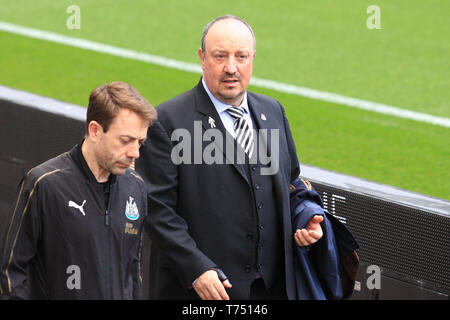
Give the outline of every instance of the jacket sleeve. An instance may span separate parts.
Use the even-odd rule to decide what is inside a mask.
[[[324,209],[322,200],[309,181],[302,179],[293,182],[291,186],[291,212],[294,230],[306,227],[313,215],[322,215],[324,220],[321,224],[323,231],[323,237],[309,249],[304,247],[296,247],[296,267],[297,293],[299,299],[346,299],[351,296],[358,267],[359,261],[356,250],[360,247],[352,235],[342,223]]]
[[[136,162],[136,170],[144,179],[148,193],[148,214],[146,225],[153,243],[159,248],[168,261],[173,272],[187,288],[191,287],[194,280],[206,270],[216,266],[198,247],[188,231],[187,223],[177,212],[178,167],[171,161],[172,142],[167,132],[158,119],[148,130],[148,139],[141,151],[141,155]]]
[[[37,245],[40,233],[39,211],[42,204],[39,200],[39,196],[38,179],[33,178],[28,175],[22,181],[10,212],[9,221],[3,228],[2,233],[0,265],[0,286],[2,299],[29,299],[29,290],[26,284],[28,277],[28,265],[35,255],[37,250]]]
[[[143,222],[140,227],[139,234],[139,241],[137,246],[136,253],[132,262],[131,270],[132,274],[133,284],[133,300],[143,300],[143,270],[144,262],[143,264],[144,256],[143,254],[144,250],[144,244],[147,239],[144,239],[145,233],[145,222],[148,217],[147,193],[144,185],[140,185],[142,192],[142,210],[141,214],[144,215]]]
[[[290,161],[290,181],[291,183],[296,180],[297,180],[300,174],[300,168],[299,161],[297,155],[296,148],[291,131],[288,120],[286,116],[285,111],[281,104],[279,104],[283,117],[285,134],[287,139],[287,143]]]
[[[335,239],[332,228],[321,206],[321,200],[319,196],[312,187],[308,181],[302,179],[299,181],[295,181],[291,186],[292,193],[296,195],[291,200],[291,211],[293,223],[293,230],[305,228],[314,215],[321,215],[324,219],[321,224],[323,235],[319,241],[310,247],[302,247],[296,246],[295,275],[297,286],[297,293],[298,299],[307,300],[339,299],[343,296],[342,289],[342,284],[339,266],[339,262]]]
[[[315,215],[321,215],[325,218],[322,226],[325,236],[319,243],[314,245],[314,249],[310,252],[305,248],[296,247],[296,272],[298,297],[315,298],[324,297],[338,299],[346,299],[351,295],[359,263],[358,255],[355,250],[360,247],[349,231],[335,218],[323,209],[322,200],[309,181],[300,178],[300,167],[296,152],[296,148],[285,112],[280,104],[284,119],[284,125],[287,141],[291,167],[290,176],[290,207],[292,219],[293,232],[306,226],[311,218]],[[310,280],[316,277],[326,278],[325,292],[320,294],[321,290],[316,281]],[[307,264],[312,260],[316,261],[317,269]],[[314,259],[309,258],[314,254]]]
[[[136,256],[131,267],[133,280],[133,300],[142,300],[143,297],[142,292],[143,288],[142,279],[143,275],[142,273],[143,267],[143,263],[142,259],[143,255],[143,251],[144,233],[141,228],[140,237],[139,244],[138,244]]]

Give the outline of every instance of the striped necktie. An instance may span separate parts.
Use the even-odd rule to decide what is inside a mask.
[[[253,133],[252,129],[244,118],[244,109],[241,107],[230,107],[226,110],[234,120],[234,128],[236,136],[236,139],[239,144],[244,150],[247,154],[249,158],[251,158],[254,146]]]

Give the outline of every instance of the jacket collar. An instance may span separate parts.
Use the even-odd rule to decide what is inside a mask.
[[[84,141],[84,137],[80,143],[74,146],[70,152],[70,155],[74,161],[76,165],[80,170],[83,174],[84,176],[89,182],[98,183],[100,184],[96,179],[94,175],[90,169],[82,153],[81,147]],[[110,174],[108,181],[110,184],[114,184],[117,178],[117,176],[111,173]]]

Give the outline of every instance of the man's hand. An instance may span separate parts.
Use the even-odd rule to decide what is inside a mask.
[[[202,300],[229,300],[229,297],[225,289],[226,288],[232,288],[231,284],[228,280],[220,281],[217,272],[214,270],[207,270],[197,278],[193,287]]]
[[[294,238],[298,246],[308,246],[313,244],[319,240],[323,236],[323,232],[320,224],[323,220],[323,217],[319,215],[314,215],[311,219],[308,224],[307,229],[297,229],[294,235]]]

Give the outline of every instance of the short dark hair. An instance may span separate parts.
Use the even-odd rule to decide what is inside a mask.
[[[204,53],[205,51],[205,39],[208,32],[212,25],[221,20],[229,19],[233,19],[242,22],[249,30],[250,31],[253,38],[253,50],[257,49],[256,48],[256,39],[253,31],[251,27],[246,21],[239,17],[227,14],[218,17],[208,23],[204,28],[201,40],[201,48]]]
[[[155,108],[132,86],[123,82],[117,81],[111,83],[99,86],[92,91],[89,98],[89,102],[86,119],[86,132],[88,135],[88,126],[91,121],[97,121],[102,127],[104,132],[106,132],[121,108],[126,108],[134,112],[142,119],[148,122],[149,126],[153,123],[157,116]]]

